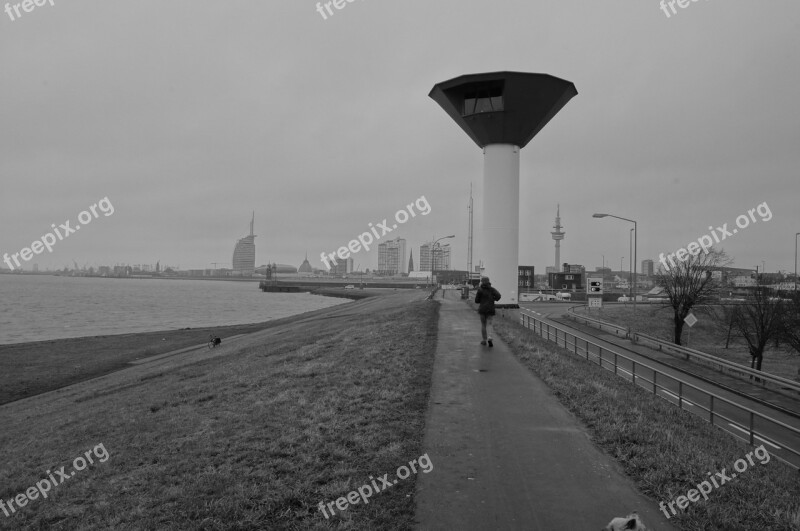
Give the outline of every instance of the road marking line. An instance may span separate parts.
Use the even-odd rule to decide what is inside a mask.
[[[770,442],[757,435],[754,435],[754,439],[757,439],[767,444],[780,451],[781,447],[777,446]],[[749,436],[749,432],[745,430],[739,426],[731,423],[728,423],[731,427],[735,428]]]
[[[666,390],[661,389],[661,391],[677,400],[679,400],[679,399],[678,395],[676,395]],[[683,398],[682,402],[687,405],[692,406],[694,406],[694,404]]]

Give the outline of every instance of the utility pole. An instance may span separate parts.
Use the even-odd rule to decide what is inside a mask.
[[[633,280],[632,276],[633,272],[632,261],[633,261],[632,250],[633,229],[631,227],[629,237],[629,248],[630,246],[629,253],[630,254],[629,261],[629,280],[630,284],[629,289],[629,295],[632,296],[633,284]]]
[[[602,277],[603,287],[605,286],[605,266],[604,255],[600,255],[602,256],[602,270],[601,268],[602,273]]]
[[[796,297],[797,293],[797,267],[798,245],[798,236],[800,236],[800,232],[798,232],[797,234],[796,232],[795,243],[795,260],[794,283],[794,294]]]
[[[634,236],[633,247],[633,289],[632,293],[633,297],[633,314],[636,315],[636,295],[637,291],[636,287],[637,279],[637,263],[638,233],[637,222],[634,220],[613,215],[604,213],[595,213],[592,217],[598,218],[611,217],[630,222],[634,224],[633,232]]]
[[[470,195],[468,207],[469,213],[468,238],[468,247],[467,268],[468,276],[467,274],[468,282],[471,278],[473,266],[473,206],[472,187],[472,183],[470,183]]]

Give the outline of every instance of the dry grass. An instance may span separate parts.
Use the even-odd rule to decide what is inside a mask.
[[[670,502],[707,478],[707,473],[720,471],[725,468],[730,472],[736,460],[744,457],[749,450],[724,433],[691,414],[681,410],[614,375],[535,335],[510,319],[496,319],[494,328],[527,366],[550,386],[559,400],[591,430],[595,442],[618,461],[643,493],[656,501]],[[787,531],[800,529],[800,482],[797,472],[773,457],[764,466],[758,462],[731,482],[713,490],[708,500],[690,504],[685,512],[670,520],[684,530],[750,531],[755,530]]]
[[[694,312],[699,322],[693,327],[683,326],[682,342],[685,347],[688,339],[691,348],[749,367],[751,359],[745,342],[732,334],[729,348],[725,349],[727,329],[715,323],[709,315],[698,310]],[[625,327],[630,326],[634,329],[672,343],[673,333],[673,315],[670,308],[657,309],[653,305],[637,304],[637,314],[633,315],[632,304],[626,305],[606,305],[600,311],[594,310],[587,315]],[[765,372],[793,380],[800,376],[800,355],[783,347],[775,348],[772,342],[765,351],[762,369]]]
[[[156,373],[103,393],[91,393],[69,404],[63,398],[47,411],[26,409],[24,417],[10,405],[0,411],[0,444],[4,449],[4,464],[0,476],[0,497],[7,500],[45,476],[45,470],[59,467],[101,441],[111,456],[107,462],[90,467],[54,490],[50,498],[33,502],[8,519],[0,512],[0,529],[409,529],[414,515],[414,476],[373,497],[369,505],[356,505],[327,521],[316,509],[319,501],[332,501],[367,482],[369,477],[390,472],[420,455],[438,319],[437,304],[425,301],[407,302],[401,305],[339,315],[325,315],[257,334],[251,342],[231,354]]]
[[[188,347],[205,344],[212,333],[223,338],[241,334],[247,334],[279,326],[295,320],[297,315],[261,323],[240,325],[86,337],[40,341],[0,346],[0,365],[3,369],[0,373],[0,405],[56,389],[122,369],[128,368],[131,361]],[[321,309],[302,314],[312,316],[326,310]],[[376,292],[358,291],[362,295],[375,296]]]

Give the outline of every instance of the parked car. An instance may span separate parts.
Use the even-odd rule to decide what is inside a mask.
[[[355,286],[353,285],[347,285],[343,288],[347,290],[350,289],[355,289]]]
[[[623,295],[624,296],[618,297],[617,301],[620,302],[630,302],[631,300],[631,298]]]

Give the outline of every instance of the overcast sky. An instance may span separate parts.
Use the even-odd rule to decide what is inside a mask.
[[[521,153],[520,264],[534,265],[538,274],[555,261],[551,230],[558,202],[566,234],[560,258],[593,269],[604,259],[615,269],[628,267],[630,223],[591,218],[596,211],[638,220],[639,260],[674,251],[725,223],[735,229],[737,216],[766,201],[773,219],[752,223],[721,243],[739,268],[765,264],[767,271],[794,270],[794,234],[800,230],[800,4],[795,0],[717,0],[693,2],[668,18],[655,0],[531,2],[527,0],[355,0],[324,20],[311,0],[213,2],[197,0],[115,2],[55,0],[14,19],[0,12],[0,253],[16,253],[68,219],[74,228],[78,214],[106,196],[114,208],[25,264],[52,267],[149,263],[194,268],[229,265],[235,240],[248,234],[251,212],[255,210],[256,260],[300,265],[306,252],[313,266],[321,267],[320,252],[331,252],[422,195],[431,206],[430,215],[414,217],[384,238],[405,237],[417,262],[421,242],[454,233],[452,267],[466,268],[468,187],[474,182],[476,207],[481,207],[482,152],[428,95],[434,84],[463,74],[509,70],[550,74],[574,82],[579,92]],[[376,268],[377,250],[355,254],[354,266]],[[477,212],[474,263],[481,261],[480,216]]]

